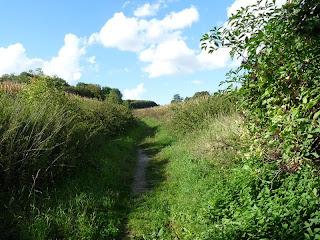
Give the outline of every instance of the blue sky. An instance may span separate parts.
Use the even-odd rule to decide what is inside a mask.
[[[73,0],[64,1],[58,0],[34,0],[28,1],[6,0],[0,0],[1,5],[0,26],[0,75],[7,73],[18,73],[39,67],[48,75],[58,75],[74,86],[78,82],[94,83],[120,89],[126,99],[139,99],[152,100],[162,105],[170,102],[174,94],[179,94],[183,97],[191,96],[198,91],[207,91],[214,92],[218,90],[220,81],[225,80],[225,74],[238,63],[230,60],[227,49],[221,49],[212,55],[202,52],[199,46],[202,35],[214,27],[223,25],[230,14],[240,7],[256,1],[254,0],[153,0],[152,1],[102,0],[93,1]]]

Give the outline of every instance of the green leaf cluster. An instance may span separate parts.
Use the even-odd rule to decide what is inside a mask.
[[[302,165],[305,161],[309,163],[314,162],[319,158],[320,152],[319,129],[320,101],[320,3],[316,0],[293,0],[287,2],[283,7],[277,8],[274,1],[258,2],[254,5],[243,8],[230,18],[226,27],[213,29],[210,33],[203,36],[202,43],[202,48],[214,51],[220,47],[230,48],[230,53],[233,58],[242,58],[242,63],[237,70],[229,72],[230,82],[241,82],[240,93],[242,97],[241,106],[243,110],[241,113],[247,122],[251,137],[258,139],[261,144],[273,150],[265,154],[266,160],[287,164],[297,163]],[[288,171],[296,171],[288,167]]]

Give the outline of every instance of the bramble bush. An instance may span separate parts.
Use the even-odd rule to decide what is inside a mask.
[[[259,1],[254,5],[243,8],[230,18],[226,27],[213,29],[210,34],[205,34],[202,40],[202,47],[212,52],[221,47],[229,48],[231,56],[235,58],[242,58],[242,63],[238,69],[230,72],[230,82],[240,82],[242,86],[239,93],[244,97],[241,103],[244,116],[249,128],[251,135],[260,140],[261,144],[274,150],[267,154],[270,161],[277,161],[278,165],[293,171],[299,166],[318,161],[320,152],[319,126],[320,122],[319,100],[320,96],[320,8],[319,0],[291,0],[281,8],[276,8],[275,1]]]
[[[241,58],[242,62],[238,69],[230,71],[227,83],[241,83],[239,108],[248,132],[241,141],[250,145],[242,150],[243,170],[237,170],[229,176],[230,180],[219,187],[222,191],[219,197],[212,196],[212,213],[207,213],[213,218],[212,222],[217,225],[216,233],[222,239],[320,239],[319,195],[319,190],[320,118],[320,2],[315,0],[291,0],[278,9],[273,1],[259,1],[254,5],[243,8],[231,16],[226,26],[213,29],[201,39],[203,48],[211,53],[221,47],[229,48],[231,58]],[[240,173],[246,169],[248,173]]]

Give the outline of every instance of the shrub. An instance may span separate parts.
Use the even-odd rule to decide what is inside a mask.
[[[232,113],[236,111],[235,105],[235,101],[230,94],[218,94],[214,96],[208,96],[200,97],[196,99],[192,99],[186,102],[177,103],[171,104],[170,109],[173,113],[171,118],[169,120],[168,125],[171,130],[177,134],[180,133],[182,134],[206,127],[211,120],[215,117]]]
[[[0,168],[2,173],[0,177],[0,187],[3,192],[8,192],[8,198],[15,196],[22,198],[44,189],[57,179],[61,179],[76,167],[91,164],[89,159],[83,156],[103,138],[109,139],[122,133],[126,128],[134,123],[131,112],[123,106],[110,102],[101,102],[69,95],[56,87],[52,78],[41,74],[33,77],[14,97],[4,90],[0,90]]]
[[[210,48],[209,53],[220,47],[230,47],[232,57],[239,57],[243,59],[241,66],[235,71],[231,71],[234,77],[231,81],[239,81],[242,85],[240,92],[243,97],[242,106],[245,117],[252,135],[259,139],[263,140],[263,144],[274,150],[273,155],[277,155],[278,164],[286,164],[293,161],[298,164],[303,164],[306,160],[310,165],[310,160],[319,159],[319,131],[320,67],[320,51],[319,47],[320,41],[320,6],[319,1],[312,0],[308,1],[294,0],[288,2],[281,8],[275,8],[275,1],[263,3],[259,1],[254,5],[243,8],[230,18],[226,27],[218,29],[214,28],[210,34],[205,34],[202,40],[203,48]]]

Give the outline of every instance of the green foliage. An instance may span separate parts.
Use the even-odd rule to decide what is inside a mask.
[[[243,57],[242,65],[235,71],[231,71],[232,81],[239,81],[242,85],[240,92],[243,97],[242,105],[244,117],[247,121],[251,134],[263,140],[263,144],[274,150],[273,156],[266,157],[272,160],[277,160],[279,164],[293,162],[303,164],[304,160],[314,160],[319,158],[319,122],[318,117],[320,93],[320,47],[320,6],[319,1],[312,0],[306,1],[294,0],[289,2],[279,9],[275,7],[274,2],[263,4],[259,1],[256,5],[243,8],[230,18],[227,27],[218,29],[214,28],[210,34],[205,34],[202,43],[203,48],[210,48],[210,53],[220,47],[229,47],[231,51],[231,57]]]
[[[130,209],[130,185],[136,161],[136,143],[146,129],[142,124],[138,127],[132,130],[125,136],[118,137],[112,141],[106,141],[102,138],[97,141],[94,151],[87,152],[86,157],[91,159],[95,164],[80,168],[70,177],[55,187],[53,191],[45,193],[35,206],[36,207],[31,216],[22,218],[19,222],[22,234],[19,239],[106,239],[122,239],[123,233],[122,231],[124,222]]]
[[[0,82],[11,82],[24,83],[28,83],[30,77],[32,77],[32,73],[24,72],[22,72],[22,73],[18,75],[10,74],[5,74],[0,77]]]
[[[128,103],[129,107],[132,109],[138,109],[149,108],[158,106],[158,104],[152,101],[144,100],[127,100],[124,102]]]
[[[235,101],[233,97],[229,94],[220,94],[213,96],[207,95],[209,96],[199,98],[191,99],[189,101],[178,104],[172,104],[169,109],[174,112],[168,122],[168,125],[171,130],[177,134],[184,134],[204,127],[204,129],[213,118],[222,115],[227,115],[236,111],[235,105]]]
[[[132,115],[128,108],[118,104],[82,98],[67,94],[56,86],[55,79],[41,74],[32,77],[27,84],[21,88],[17,95],[11,96],[8,91],[0,90],[0,169],[2,173],[0,177],[1,201],[1,223],[5,222],[4,228],[10,228],[15,229],[16,221],[11,223],[17,214],[24,218],[34,211],[36,200],[44,194],[56,184],[66,179],[80,169],[86,169],[97,164],[87,153],[94,151],[100,141],[108,141],[124,132],[135,123]],[[7,214],[6,219],[2,217]]]
[[[106,100],[108,100],[118,104],[121,104],[122,102],[122,95],[120,91],[118,90],[120,89],[111,89],[108,95],[106,95]]]
[[[192,98],[194,99],[203,97],[207,97],[211,95],[210,94],[208,91],[203,91],[199,92],[196,92],[193,96]]]
[[[75,86],[71,86],[63,79],[56,76],[50,77],[44,75],[41,69],[37,69],[37,72],[31,71],[29,73],[23,72],[19,75],[10,74],[5,74],[0,77],[0,88],[4,84],[10,83],[12,85],[16,85],[20,86],[19,84],[27,85],[32,84],[35,80],[42,81],[38,79],[45,78],[51,80],[46,82],[44,87],[48,87],[50,84],[50,91],[55,89],[53,87],[59,90],[63,90],[69,93],[84,97],[101,100],[108,100],[115,103],[120,104],[122,103],[122,93],[117,88],[103,87],[97,84],[89,84],[80,82]],[[38,85],[39,89],[45,89],[40,86],[40,82]]]
[[[230,114],[213,115],[204,127],[194,128],[177,138],[172,138],[165,121],[171,115],[165,114],[154,114],[155,109],[138,110],[149,112],[149,118],[146,122],[151,126],[157,125],[157,130],[155,136],[147,139],[144,146],[155,155],[150,164],[148,173],[151,191],[137,200],[135,209],[129,216],[129,225],[132,235],[132,239],[253,239],[315,239],[319,238],[320,213],[319,208],[319,188],[320,180],[318,172],[311,168],[304,168],[298,173],[291,174],[284,168],[279,170],[276,165],[268,164],[263,164],[263,155],[250,155],[248,161],[245,157],[245,153],[250,152],[250,145],[246,145],[247,139],[243,137],[245,130],[240,118],[233,110]],[[189,102],[180,106],[190,110],[189,106],[195,103]],[[177,130],[182,131],[177,123]],[[144,119],[148,117],[139,113]],[[171,112],[170,108],[164,109]],[[210,105],[210,103],[201,102]]]
[[[176,94],[173,96],[173,100],[170,102],[173,103],[178,102],[182,102],[183,100],[183,98],[178,94]]]

